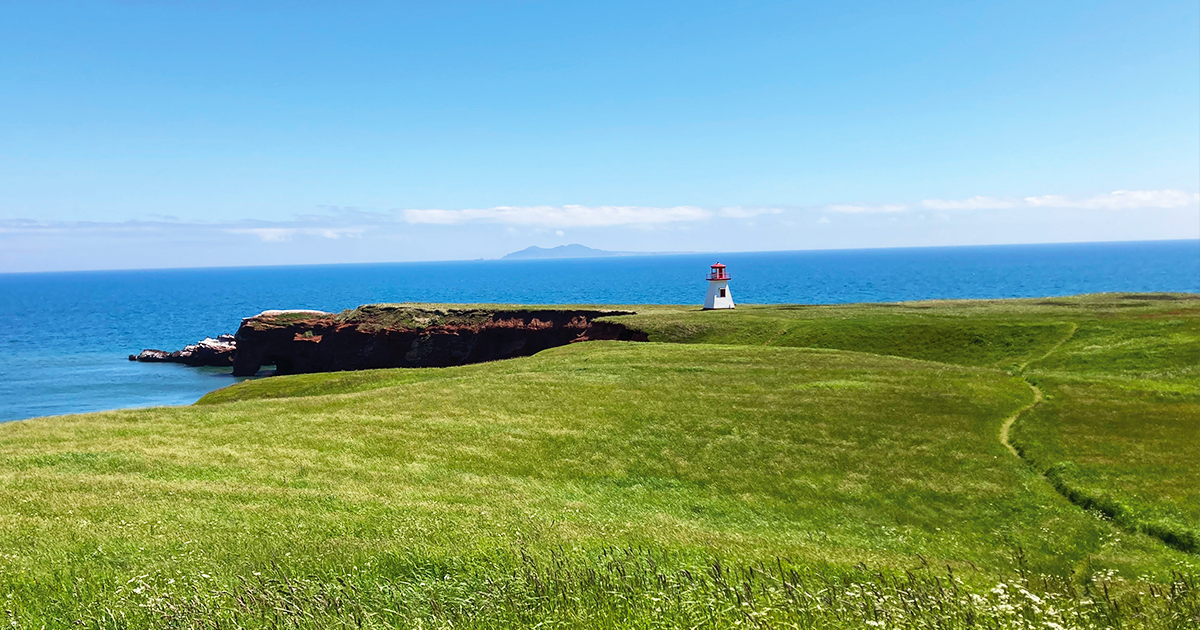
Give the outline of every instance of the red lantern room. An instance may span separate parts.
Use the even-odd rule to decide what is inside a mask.
[[[726,266],[718,262],[718,263],[711,265],[711,270],[707,279],[710,281],[715,281],[728,280],[732,278],[726,273]]]

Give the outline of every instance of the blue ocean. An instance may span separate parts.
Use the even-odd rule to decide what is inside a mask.
[[[719,261],[728,265],[733,296],[739,303],[793,303],[818,304],[958,298],[1040,297],[1115,291],[1200,292],[1200,240],[1176,241],[671,255],[555,260],[491,261],[15,274],[0,274],[0,420],[133,407],[190,404],[205,393],[235,382],[228,370],[128,362],[126,356],[146,348],[174,350],[208,336],[235,332],[241,319],[268,309],[300,308],[339,311],[367,303],[402,302],[558,304],[701,304],[706,288],[704,278],[710,264]]]

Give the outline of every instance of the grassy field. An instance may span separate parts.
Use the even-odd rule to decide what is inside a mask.
[[[1102,317],[1078,319],[1078,330],[1053,355],[1030,365],[1029,375],[1046,394],[1047,400],[1016,426],[1015,442],[1023,454],[1049,473],[1051,480],[1081,505],[1101,511],[1126,526],[1158,536],[1171,545],[1193,553],[1200,553],[1200,324],[1200,305],[1196,301],[1150,312],[1109,313]]]
[[[0,425],[0,588],[12,627],[602,627],[1191,628],[1200,622],[1199,559],[1193,548],[1200,482],[1200,300],[1194,296],[1098,296],[1049,300],[806,307],[742,307],[731,313],[674,307],[634,307],[640,314],[616,318],[651,332],[652,343],[589,342],[550,350],[528,358],[452,368],[299,375],[248,382],[210,394],[197,405],[49,418]],[[1016,457],[998,439],[1004,421],[1025,408],[1012,427]]]
[[[877,305],[754,307],[726,313],[724,322],[695,312],[658,313],[618,318],[652,331],[652,341],[836,348],[994,368],[1021,375],[1043,391],[1045,399],[1014,425],[1013,444],[1065,495],[1086,508],[1096,510],[1134,530],[1151,533],[1178,549],[1200,554],[1200,455],[1200,367],[1200,299],[1193,295],[1129,294],[1031,300],[980,301]]]

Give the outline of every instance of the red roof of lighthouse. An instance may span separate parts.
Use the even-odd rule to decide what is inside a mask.
[[[727,267],[725,265],[718,262],[718,263],[711,265],[712,268],[723,268]]]

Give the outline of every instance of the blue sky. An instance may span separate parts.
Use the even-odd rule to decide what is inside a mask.
[[[0,4],[0,271],[491,258],[533,244],[548,246],[576,242],[607,249],[649,251],[731,251],[1200,237],[1200,4],[1188,2],[831,3],[693,2],[434,3],[8,2]]]

